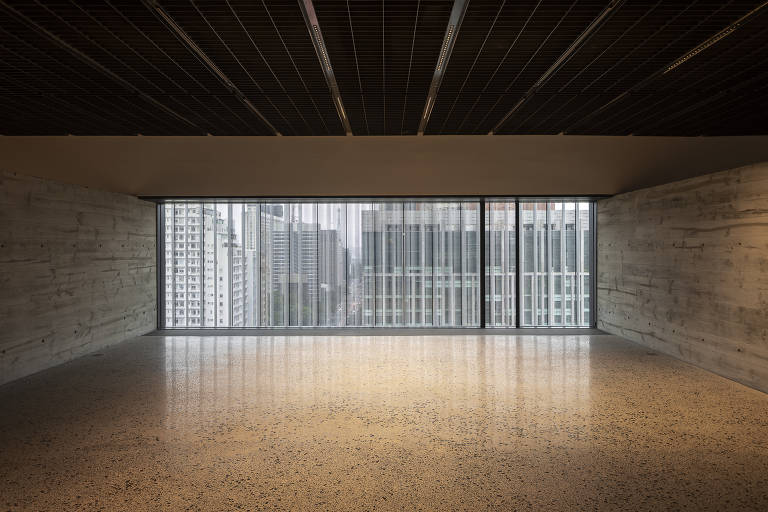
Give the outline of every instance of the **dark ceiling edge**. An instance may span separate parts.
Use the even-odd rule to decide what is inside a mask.
[[[469,0],[455,0],[452,9],[444,35],[443,41],[441,45],[431,83],[429,88],[426,102],[422,114],[417,132],[417,136],[423,136],[426,128],[440,88],[446,67],[447,67],[466,11]]]
[[[233,95],[277,136],[282,135],[272,124],[251,102],[203,51],[170,15],[163,8],[156,0],[140,0],[147,8],[172,34],[212,72]]]
[[[153,0],[123,4],[0,0],[0,13],[9,25],[2,27],[4,58],[2,118],[6,134],[219,135],[272,135],[269,124],[285,135],[346,134],[345,112],[356,133],[368,133],[358,126],[358,95],[347,92],[343,107],[333,89],[353,85],[355,65],[364,121],[367,98],[381,106],[372,134],[425,134],[435,125],[435,133],[519,134],[682,135],[694,136],[767,134],[765,122],[768,0],[735,0],[727,2],[627,2],[623,0],[559,3],[556,12],[543,8],[548,2],[474,2],[455,0],[404,2],[391,13],[398,21],[390,25],[390,8],[377,0],[360,9],[360,30],[371,40],[360,46],[362,61],[347,39],[354,36],[349,5],[344,13],[344,0],[266,0],[250,4],[248,14],[268,24],[244,26],[233,9],[202,10],[197,2]],[[504,19],[522,22],[518,35],[504,53],[511,26]],[[261,60],[252,62],[260,72],[252,76],[250,62],[236,55],[256,50]],[[361,64],[370,69],[371,88],[361,87]],[[308,20],[314,8],[323,20],[324,34]],[[251,35],[262,35],[259,45],[283,50],[263,55]],[[489,79],[476,65],[481,55],[488,72],[497,64]],[[555,25],[537,47],[537,33],[550,25]],[[267,5],[280,6],[278,23],[273,20]],[[262,69],[272,72],[264,81],[258,76]],[[522,36],[529,47],[514,47]],[[293,108],[286,118],[281,109],[289,104]],[[318,118],[303,115],[313,107]],[[233,82],[247,98],[232,90]],[[404,130],[406,113],[412,126]],[[392,129],[396,116],[401,130]],[[533,7],[524,24],[523,15]],[[410,41],[410,60],[405,54]]]
[[[322,70],[332,98],[333,103],[347,136],[353,136],[351,127],[344,108],[341,96],[329,56],[324,41],[321,28],[315,12],[312,0],[298,0],[299,5],[308,31],[314,47],[320,66]]]
[[[567,134],[587,121],[621,100],[633,92],[641,88],[653,80],[671,71],[700,54],[704,50],[717,43],[752,19],[755,15],[768,5],[768,0],[766,0],[756,7],[729,25],[708,38],[680,56],[672,60],[656,71],[614,98],[591,112],[566,128],[562,133]]]
[[[491,130],[487,135],[494,135],[507,123],[514,113],[520,109],[561,67],[567,63],[570,59],[582,46],[588,42],[601,26],[606,22],[622,7],[626,0],[613,0],[568,47],[545,72]]]

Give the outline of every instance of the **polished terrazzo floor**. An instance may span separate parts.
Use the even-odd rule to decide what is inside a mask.
[[[604,510],[768,510],[768,395],[608,335],[549,335],[531,336],[454,334],[422,336],[147,336],[0,387],[0,510]]]

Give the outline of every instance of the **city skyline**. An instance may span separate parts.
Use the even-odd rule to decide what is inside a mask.
[[[522,202],[496,200],[485,202],[485,256],[480,258],[480,203],[476,201],[435,201],[242,203],[173,202],[163,205],[165,224],[165,327],[412,326],[481,326],[481,267],[485,269],[485,324],[490,327],[543,326],[587,326],[591,324],[590,299],[591,222],[592,204],[584,201],[554,201]],[[515,223],[521,219],[519,234]]]

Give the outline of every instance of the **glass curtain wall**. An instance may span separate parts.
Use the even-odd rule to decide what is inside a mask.
[[[166,328],[235,327],[271,327],[480,326],[483,310],[487,327],[589,326],[592,322],[591,299],[593,203],[587,201],[487,199],[482,214],[480,201],[260,202],[169,202],[161,205],[164,222],[164,324]],[[485,251],[481,256],[480,225],[484,225]],[[481,274],[486,295],[481,300]]]
[[[505,200],[503,201],[487,201],[485,205],[485,254],[486,326],[491,327],[515,327],[517,323],[517,272],[517,202]]]
[[[480,326],[480,305],[479,202],[389,201],[355,202],[224,202],[208,203],[181,201],[161,205],[165,226],[165,328],[231,327],[390,326]]]
[[[593,219],[593,204],[589,202],[567,201],[529,201],[519,203],[519,263],[520,325],[528,327],[545,326],[590,326],[592,322],[591,301],[591,278],[593,255],[592,231]]]

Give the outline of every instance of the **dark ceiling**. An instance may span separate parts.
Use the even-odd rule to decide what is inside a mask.
[[[60,0],[0,0],[0,135],[339,135],[526,134],[658,135],[680,136],[768,134],[768,2],[752,0],[645,1],[549,0],[197,0],[112,0],[79,2]]]

